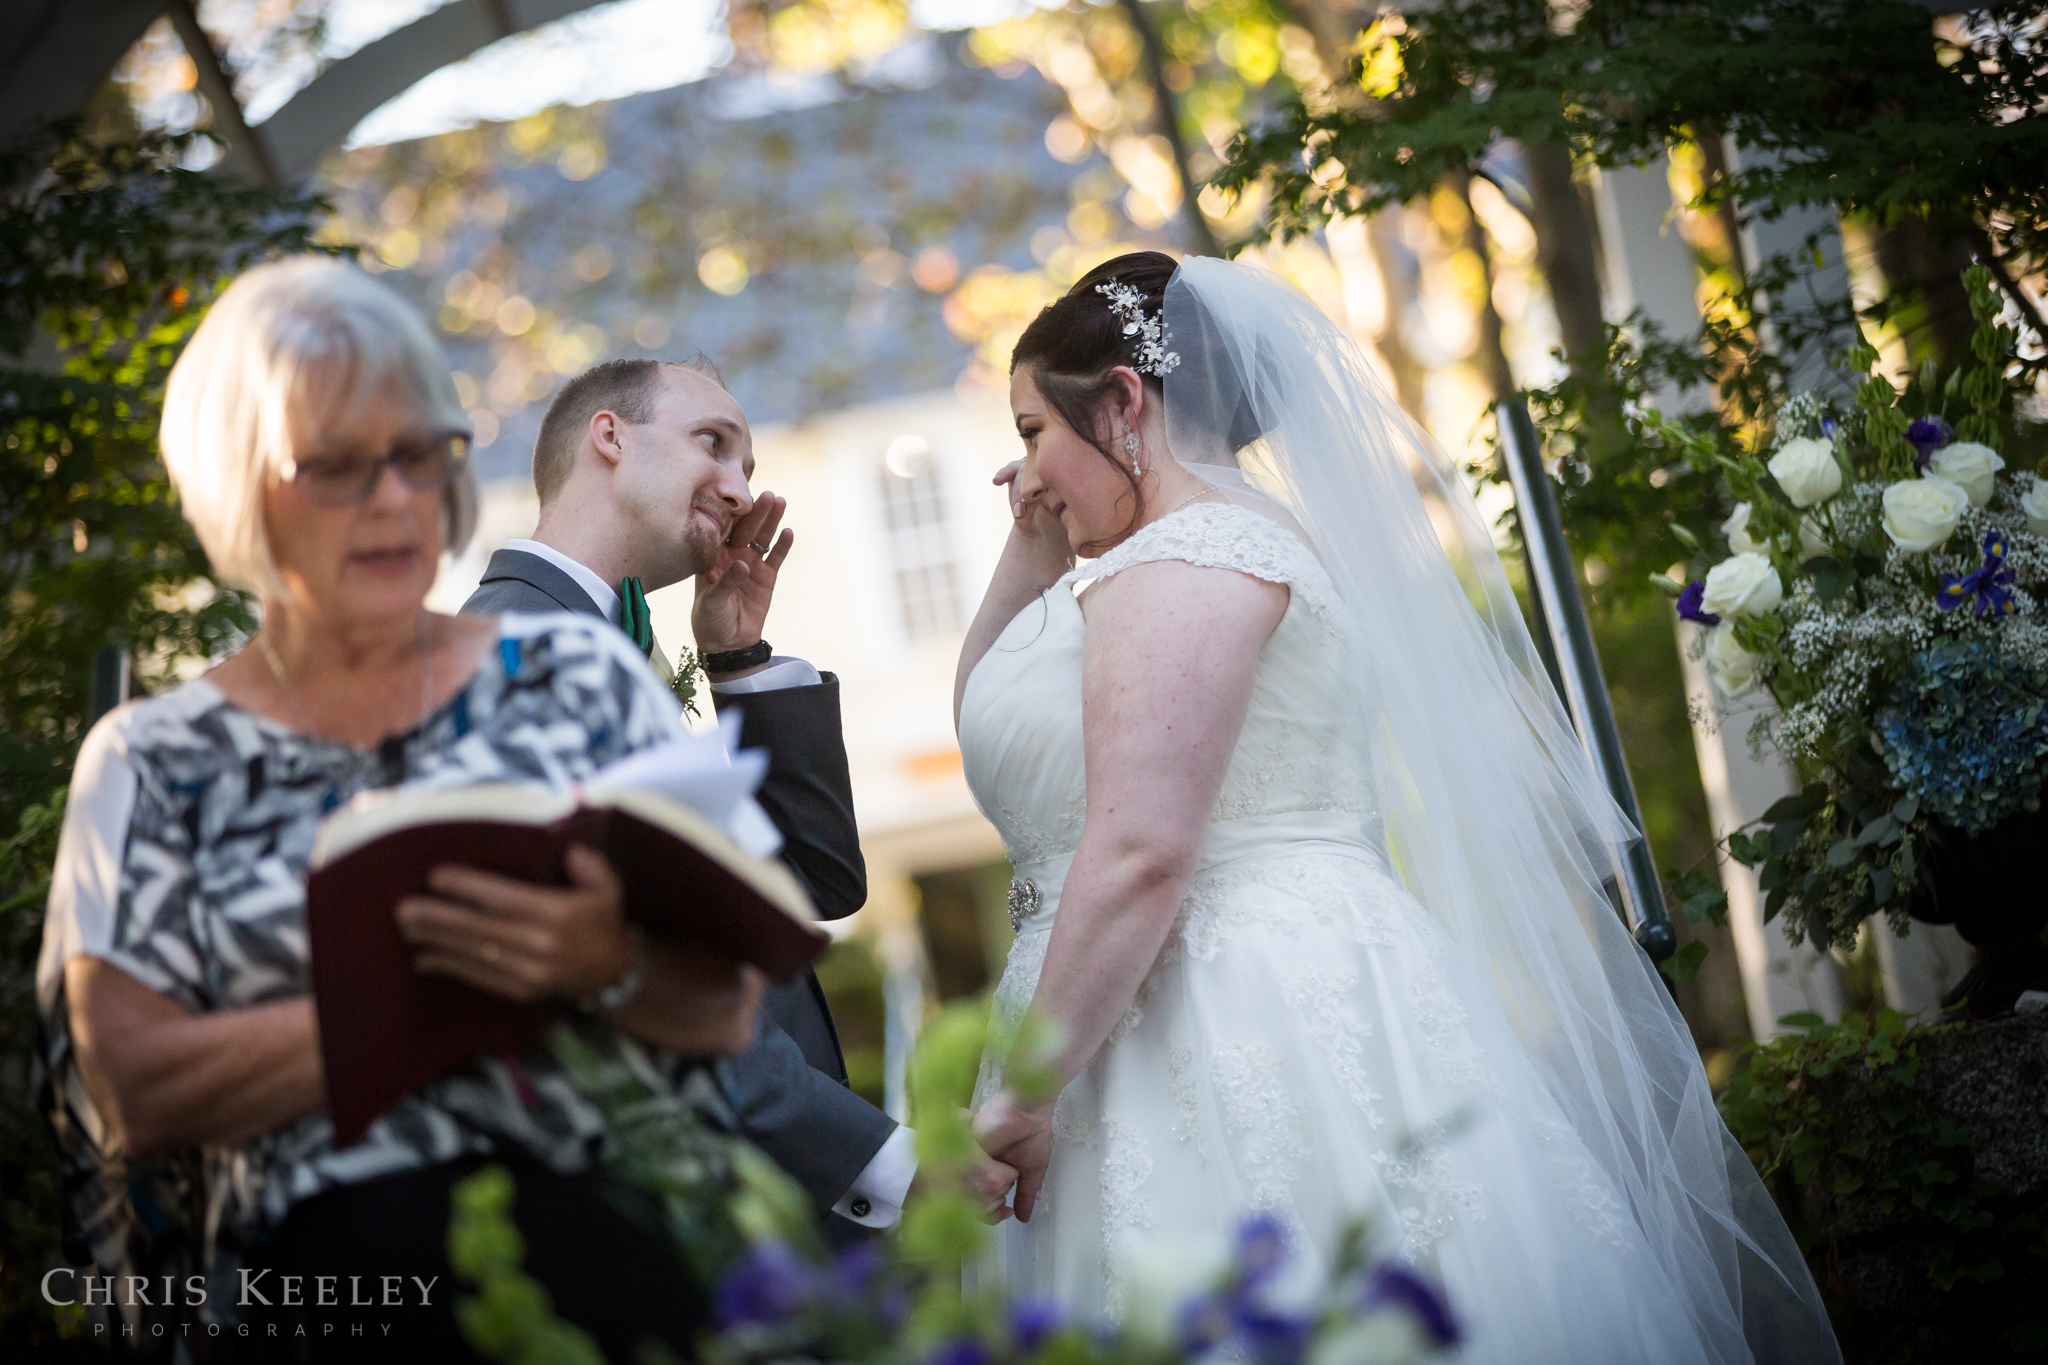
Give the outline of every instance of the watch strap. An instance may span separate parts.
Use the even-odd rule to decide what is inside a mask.
[[[699,661],[706,674],[732,673],[767,663],[773,656],[772,646],[764,638],[754,644],[740,649],[704,654]]]

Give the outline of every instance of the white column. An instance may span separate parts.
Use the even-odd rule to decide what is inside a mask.
[[[1913,923],[1905,937],[1896,935],[1882,914],[1871,921],[1880,962],[1886,1004],[1897,1011],[1929,1021],[1939,1014],[1941,998],[1960,981],[1971,965],[1972,949],[1951,926]]]
[[[1846,335],[1810,342],[1786,354],[1770,318],[1773,312],[1812,313],[1850,299],[1850,276],[1844,257],[1838,216],[1831,204],[1790,209],[1772,221],[1752,218],[1742,224],[1740,234],[1745,271],[1753,272],[1778,256],[1798,256],[1806,251],[1809,240],[1815,240],[1821,259],[1819,268],[1810,270],[1796,288],[1775,299],[1766,299],[1760,329],[1765,344],[1779,350],[1790,367],[1790,385],[1793,392],[1811,388],[1843,392],[1842,380],[1827,365],[1828,352],[1854,340]],[[1724,149],[1731,174],[1749,166],[1777,164],[1776,155],[1740,147],[1732,137],[1724,139]]]
[[[1695,335],[1699,325],[1696,267],[1691,248],[1677,229],[1666,157],[1644,166],[1600,171],[1595,186],[1610,317],[1618,322],[1639,308],[1670,339]],[[1778,1018],[1807,1009],[1833,1021],[1841,1010],[1840,976],[1832,959],[1809,948],[1793,948],[1777,924],[1765,926],[1755,872],[1721,856],[1720,869],[1753,1035],[1761,1040],[1779,1033]],[[1751,756],[1745,736],[1752,714],[1718,717],[1703,664],[1685,658],[1694,628],[1681,623],[1678,640],[1699,767],[1717,842],[1762,814],[1772,802],[1796,789],[1792,776],[1781,764],[1759,762]],[[1678,393],[1657,395],[1660,408],[1674,413],[1684,408]],[[1712,394],[1697,390],[1687,400],[1694,405],[1711,401]]]
[[[1700,320],[1697,296],[1697,275],[1692,250],[1679,231],[1669,179],[1668,158],[1661,155],[1648,164],[1595,171],[1594,196],[1603,254],[1605,309],[1611,322],[1621,322],[1638,309],[1669,339],[1681,339],[1696,335]]]
[[[1810,1011],[1831,1022],[1839,1018],[1843,1002],[1840,974],[1833,959],[1809,945],[1794,946],[1785,936],[1782,921],[1763,923],[1763,900],[1754,871],[1720,854],[1721,879],[1729,900],[1728,917],[1737,952],[1753,1036],[1762,1041],[1783,1032],[1777,1021],[1791,1013]],[[1795,790],[1794,776],[1782,762],[1761,760],[1751,755],[1746,736],[1757,710],[1720,710],[1703,662],[1686,657],[1699,627],[1684,622],[1678,636],[1699,766],[1717,842],[1759,818],[1774,801]]]

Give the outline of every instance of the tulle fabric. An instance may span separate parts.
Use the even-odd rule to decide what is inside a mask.
[[[1622,926],[1602,888],[1632,830],[1606,793],[1541,670],[1488,530],[1454,468],[1387,394],[1358,344],[1282,278],[1253,265],[1189,257],[1168,286],[1164,311],[1169,346],[1181,359],[1165,380],[1169,447],[1180,460],[1219,483],[1258,491],[1294,518],[1333,583],[1344,634],[1363,646],[1359,671],[1342,699],[1369,740],[1385,849],[1394,871],[1514,1032],[1529,1081],[1618,1196],[1664,1291],[1641,1311],[1684,1320],[1708,1361],[1818,1362],[1840,1359],[1818,1292],[1785,1223],[1717,1113],[1692,1039],[1649,961]]]

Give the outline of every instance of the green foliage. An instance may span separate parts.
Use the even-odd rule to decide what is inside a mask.
[[[549,1049],[587,1101],[601,1112],[615,1145],[603,1168],[604,1178],[672,1240],[698,1275],[709,1282],[748,1244],[772,1238],[807,1246],[817,1238],[810,1198],[772,1163],[744,1142],[705,1128],[689,1098],[664,1083],[657,1064],[635,1040],[598,1021],[585,1019],[554,1026],[546,1036]]]
[[[1921,1044],[1957,1026],[1918,1027],[1894,1011],[1880,1010],[1868,1020],[1852,1012],[1833,1025],[1810,1013],[1792,1014],[1779,1022],[1801,1031],[1748,1047],[1719,1102],[1722,1114],[1793,1226],[1824,1288],[1839,1290],[1837,1274],[1854,1236],[1882,1228],[1887,1239],[1912,1247],[1926,1281],[1908,1289],[1947,1294],[1964,1286],[2028,1281],[2048,1267],[2048,1223],[2038,1210],[2016,1212],[2004,1204],[2009,1192],[1974,1173],[1971,1132],[1927,1103],[1921,1093]],[[1998,1305],[2011,1319],[1991,1330],[2025,1335],[2048,1327],[2032,1302],[1999,1294]]]
[[[1240,135],[1215,183],[1239,193],[1263,181],[1272,191],[1266,233],[1283,239],[1317,229],[1333,217],[1415,199],[1454,172],[1489,174],[1484,158],[1500,135],[1565,144],[1579,157],[1611,166],[1637,162],[1710,129],[1731,135],[1751,150],[1741,171],[1705,187],[1702,208],[1730,199],[1745,216],[1828,202],[1887,223],[1911,212],[1948,236],[1988,221],[2006,246],[2037,258],[2048,241],[2048,120],[2042,112],[2048,72],[2036,34],[2048,6],[2037,0],[1980,12],[1937,39],[1927,9],[1898,0],[1846,5],[1836,0],[1590,0],[1565,23],[1546,0],[1451,0],[1368,29],[1350,88],[1319,104],[1296,100],[1268,125]]]
[[[131,144],[97,145],[62,127],[0,150],[0,359],[0,597],[8,606],[0,622],[0,830],[9,829],[22,805],[66,772],[87,719],[92,656],[109,643],[128,648],[143,688],[165,684],[184,660],[211,655],[250,623],[243,602],[211,585],[205,560],[179,513],[155,450],[162,386],[178,351],[224,280],[262,258],[310,249],[323,202],[305,194],[243,186],[179,168],[188,139],[152,136]]]
[[[686,713],[693,718],[699,717],[699,678],[701,662],[698,652],[693,647],[685,645],[679,649],[674,668],[672,687]]]
[[[248,624],[244,604],[210,585],[203,556],[176,508],[155,448],[163,379],[221,281],[259,258],[309,248],[320,201],[296,193],[246,188],[179,168],[187,140],[152,136],[133,143],[94,144],[67,127],[44,131],[0,151],[0,413],[0,775],[0,1187],[9,1194],[0,1221],[0,1331],[13,1359],[54,1359],[89,1349],[76,1335],[83,1310],[51,1309],[36,1292],[36,1280],[58,1258],[61,1218],[56,1161],[36,1099],[34,974],[69,769],[87,720],[92,656],[105,644],[126,646],[145,689],[169,683],[181,663],[211,654]]]
[[[462,1332],[481,1356],[507,1365],[602,1365],[605,1356],[583,1330],[554,1316],[547,1290],[523,1271],[524,1241],[511,1215],[515,1193],[511,1176],[501,1166],[486,1167],[454,1187],[448,1242],[451,1265],[459,1277],[477,1289],[457,1302],[455,1310]]]
[[[0,1213],[0,1335],[22,1359],[59,1359],[74,1347],[84,1359],[85,1343],[75,1335],[85,1321],[83,1308],[52,1308],[39,1297],[36,1284],[45,1268],[56,1260],[61,1230],[58,1170],[45,1122],[35,1106],[34,1066],[36,1018],[34,975],[42,934],[43,911],[66,795],[60,786],[42,803],[23,808],[13,833],[0,842],[0,1187],[9,1193]]]

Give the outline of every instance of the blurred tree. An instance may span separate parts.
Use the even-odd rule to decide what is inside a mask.
[[[43,131],[0,155],[0,442],[0,752],[0,1187],[10,1194],[0,1229],[0,1334],[14,1360],[62,1351],[60,1321],[35,1293],[40,1270],[57,1254],[59,1214],[53,1153],[35,1102],[33,977],[62,796],[88,717],[92,658],[105,645],[121,646],[134,658],[134,686],[145,691],[174,682],[182,670],[216,653],[250,624],[245,602],[212,582],[202,553],[179,513],[155,448],[162,385],[179,349],[223,281],[263,257],[310,248],[322,202],[305,194],[244,188],[182,169],[190,139],[164,136],[103,144],[69,126]]]

